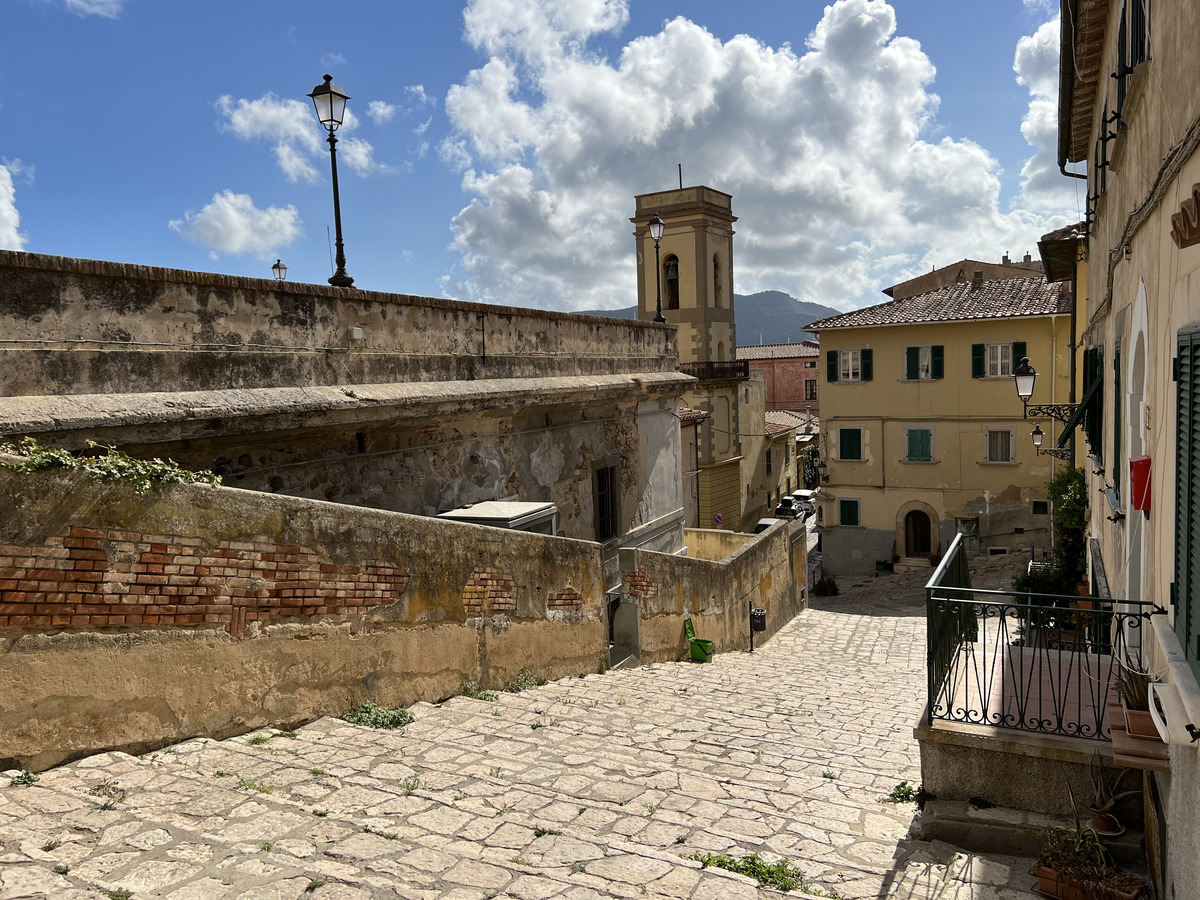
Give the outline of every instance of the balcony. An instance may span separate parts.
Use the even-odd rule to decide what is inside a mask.
[[[743,380],[749,378],[749,360],[736,360],[734,361],[715,361],[688,363],[682,363],[679,368],[682,373],[695,377],[702,381],[720,381]]]
[[[1118,659],[1140,659],[1144,633],[1148,644],[1149,617],[1166,611],[1149,603],[972,589],[960,535],[927,585],[927,629],[928,725],[934,727],[941,721],[1097,741],[1112,741],[1112,729],[1108,717],[1108,704],[1118,702],[1114,674]]]

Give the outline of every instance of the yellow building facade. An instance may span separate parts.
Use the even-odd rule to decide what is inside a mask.
[[[1020,547],[1049,547],[1051,529],[1046,484],[1067,461],[1036,451],[1029,436],[1036,425],[1046,433],[1044,449],[1052,446],[1061,426],[1049,418],[1023,419],[1011,372],[1024,356],[1039,370],[1036,403],[1068,403],[1071,377],[1070,297],[1040,276],[963,283],[822,320],[806,327],[821,333],[821,454],[825,467],[818,505],[826,574],[867,574],[882,560],[910,568],[931,566],[959,531],[979,553],[1005,553]]]

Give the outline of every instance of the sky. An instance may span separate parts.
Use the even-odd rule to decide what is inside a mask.
[[[288,266],[288,281],[323,283],[332,272],[333,208],[328,146],[307,95],[327,72],[351,98],[336,148],[347,270],[361,289],[562,310],[622,307],[636,304],[634,195],[678,187],[678,177],[732,194],[737,222],[732,272],[737,293],[777,290],[843,310],[881,302],[883,287],[965,257],[988,260],[1034,253],[1039,235],[1082,218],[1081,182],[1060,176],[1055,161],[1058,24],[1055,0],[750,0],[465,0],[5,0],[0,45],[0,248],[267,278],[277,257]]]

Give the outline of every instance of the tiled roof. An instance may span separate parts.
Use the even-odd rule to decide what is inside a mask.
[[[831,317],[803,326],[810,330],[977,320],[1068,313],[1071,308],[1071,297],[1060,292],[1058,286],[1049,284],[1043,276],[1036,276],[984,282],[977,288],[969,281],[957,283],[899,300],[895,300]]]
[[[819,356],[818,341],[805,341],[782,344],[740,346],[736,348],[736,357],[739,360],[780,359]]]
[[[685,407],[680,407],[678,414],[680,420],[682,424],[688,424],[700,422],[707,418],[709,413],[703,410],[697,410]]]
[[[796,424],[784,424],[773,422],[768,419],[765,424],[766,433],[769,438],[774,438],[787,433],[796,429]]]

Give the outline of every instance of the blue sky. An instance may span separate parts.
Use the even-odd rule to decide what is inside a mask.
[[[1080,218],[1076,184],[1058,175],[1053,160],[1057,48],[1056,7],[1043,0],[867,0],[662,3],[645,0],[346,0],[338,4],[300,0],[6,0],[0,66],[0,248],[264,277],[277,256],[289,265],[289,280],[323,282],[328,276],[332,205],[327,147],[306,95],[327,71],[350,94],[353,119],[340,133],[339,168],[348,269],[359,288],[562,309],[633,305],[635,291],[632,195],[672,187],[681,162],[686,183],[705,183],[732,194],[738,221],[733,274],[738,292],[774,289],[843,309],[880,301],[881,287],[964,256],[989,259],[1036,250],[1037,235]]]

